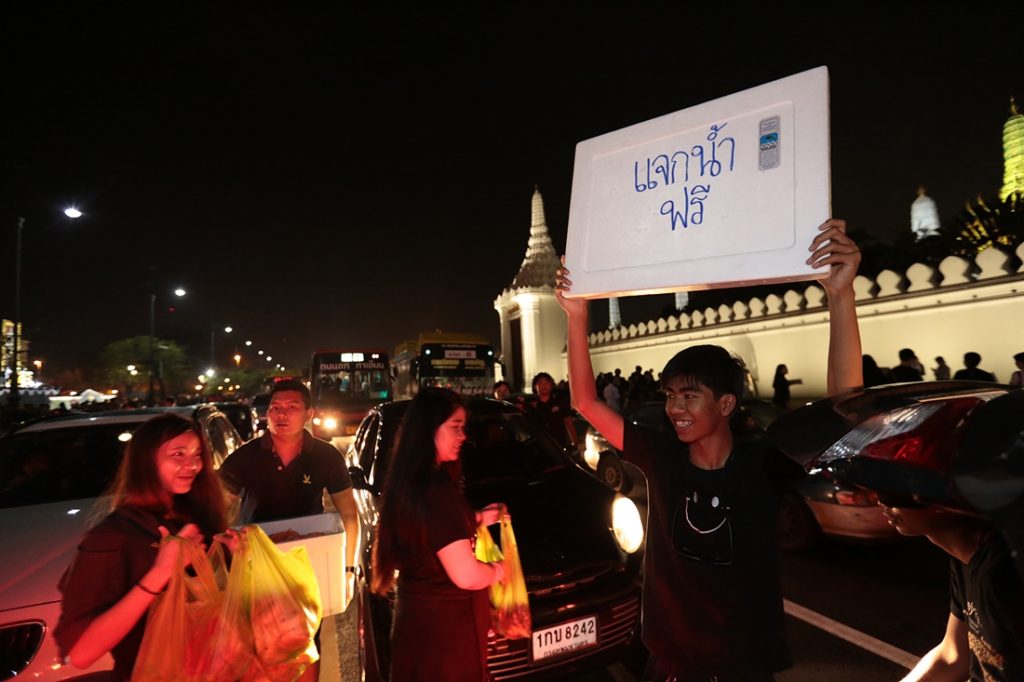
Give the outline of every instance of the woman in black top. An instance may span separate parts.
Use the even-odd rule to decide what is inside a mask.
[[[774,396],[773,394],[773,403],[784,410],[787,406],[790,399],[790,385],[803,383],[801,379],[788,380],[785,376],[789,373],[786,364],[778,364],[773,381]]]
[[[172,533],[197,545],[226,529],[225,497],[197,427],[190,421],[171,413],[154,417],[134,431],[125,451],[121,466],[109,494],[111,511],[85,535],[73,564],[62,580],[62,612],[54,634],[61,651],[76,668],[88,668],[109,651],[115,661],[114,680],[129,680],[144,633],[147,611],[155,598],[167,586],[180,549],[179,543],[160,543],[161,538]]]
[[[486,638],[490,623],[490,609],[486,588],[502,577],[501,564],[479,562],[473,554],[477,523],[495,523],[499,520],[500,504],[475,513],[461,492],[458,480],[459,453],[465,438],[466,410],[459,395],[444,389],[425,388],[416,395],[404,417],[394,449],[384,488],[373,556],[373,591],[382,595],[389,593],[398,570],[396,606],[392,634],[391,682],[414,680],[444,680],[452,682],[487,680]]]

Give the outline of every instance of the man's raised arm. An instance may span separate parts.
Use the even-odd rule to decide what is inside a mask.
[[[588,332],[588,301],[578,298],[566,298],[565,294],[571,291],[571,281],[568,277],[569,271],[565,269],[564,264],[558,271],[556,279],[556,296],[568,319],[568,334],[567,351],[570,389],[574,407],[594,428],[598,430],[613,447],[622,450],[624,437],[624,420],[619,414],[598,398],[589,349]]]
[[[819,233],[812,242],[810,249],[813,253],[806,262],[816,267],[831,265],[829,276],[820,282],[826,291],[829,304],[829,342],[827,392],[831,395],[863,386],[862,354],[859,328],[856,313],[853,283],[862,256],[855,242],[847,236],[845,220],[831,219],[819,226]]]

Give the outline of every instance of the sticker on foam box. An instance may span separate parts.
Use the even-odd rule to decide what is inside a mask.
[[[292,530],[301,537],[275,543],[280,550],[285,552],[296,546],[305,546],[319,586],[324,617],[342,613],[346,602],[345,595],[345,532],[338,513],[334,512],[259,523],[260,527],[270,536]]]

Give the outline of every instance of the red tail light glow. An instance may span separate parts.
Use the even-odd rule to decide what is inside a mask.
[[[980,396],[969,396],[949,400],[923,402],[889,411],[871,418],[860,424],[822,454],[818,461],[819,464],[858,456],[895,462],[933,470],[942,470],[949,464],[946,460],[953,450],[951,439],[956,435],[958,423],[986,398]]]

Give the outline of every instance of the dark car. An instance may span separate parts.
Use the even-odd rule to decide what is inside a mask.
[[[811,475],[798,478],[780,497],[775,539],[779,547],[793,552],[811,547],[822,535],[864,541],[884,541],[898,539],[898,533],[890,526],[870,493],[856,486],[836,479],[826,471],[817,471]],[[630,480],[628,465],[621,462],[617,451],[598,433],[591,429],[587,435],[587,450],[583,458],[596,472],[597,476],[616,489],[627,492]],[[764,437],[771,426],[783,413],[778,407],[766,401],[745,399],[732,420],[732,431],[738,440]],[[665,414],[663,402],[648,402],[627,411],[626,418],[656,430],[667,430],[671,428]]]
[[[267,411],[269,407],[270,397],[270,393],[263,393],[253,396],[252,402],[252,406],[256,413],[257,417],[257,427],[259,431],[267,428]]]
[[[964,509],[970,508],[954,484],[951,468],[973,413],[990,401],[1006,395],[1009,387],[987,382],[942,381],[905,383],[856,390],[822,400],[794,412],[774,425],[771,436],[782,449],[813,471],[823,471],[839,479],[868,487],[872,490],[913,496],[929,502]]]
[[[509,404],[487,399],[470,400],[466,442],[461,452],[466,498],[477,508],[494,501],[506,503],[511,515],[530,600],[532,638],[511,640],[492,634],[488,640],[488,665],[493,679],[560,678],[573,671],[608,664],[639,639],[642,528],[636,505],[579,467],[534,421]],[[360,658],[367,680],[387,680],[390,659],[389,642],[393,601],[369,593],[371,544],[381,486],[389,464],[389,454],[408,401],[379,405],[365,417],[347,454],[364,532],[362,571],[356,597],[360,621]],[[574,623],[586,624],[575,638],[552,647],[551,631],[565,632]]]
[[[988,382],[944,381],[900,384],[860,389],[819,401],[787,416],[774,426],[772,437],[787,453],[805,463],[811,471],[819,471],[858,489],[941,507],[990,519],[1018,554],[1018,569],[1024,573],[1024,492],[1024,393]]]
[[[247,441],[261,434],[261,429],[259,425],[259,419],[256,409],[250,405],[242,402],[218,402],[212,404],[218,409],[230,420],[243,441]]]
[[[226,417],[210,405],[195,407],[161,408],[82,413],[42,419],[17,427],[0,438],[0,535],[3,539],[3,571],[0,575],[0,679],[59,680],[90,672],[73,670],[59,662],[52,632],[60,613],[61,595],[57,586],[73,555],[102,494],[107,490],[134,430],[152,416],[172,411],[196,422],[212,453],[214,465],[218,466],[242,441]],[[105,655],[89,671],[112,669],[112,659]]]

